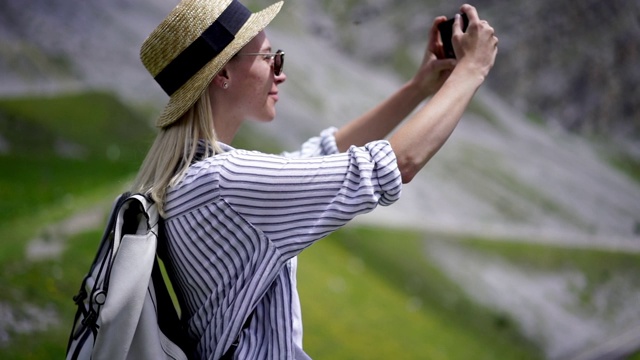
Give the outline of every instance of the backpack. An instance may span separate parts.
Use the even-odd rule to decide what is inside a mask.
[[[125,193],[118,197],[113,206],[95,258],[74,299],[77,309],[67,347],[67,360],[76,359],[166,359],[187,360],[191,348],[170,296],[160,268],[157,254],[159,233],[162,227],[158,225],[160,218],[155,204],[143,195]]]

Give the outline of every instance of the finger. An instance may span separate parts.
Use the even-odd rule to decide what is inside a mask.
[[[438,25],[448,19],[444,16],[439,16],[434,19],[430,32],[429,36],[430,42],[430,46],[432,43],[437,44],[442,44],[439,34]]]
[[[478,14],[476,8],[468,4],[465,4],[461,6],[460,11],[466,14],[469,20],[469,22],[475,21],[479,21],[480,19]]]
[[[495,29],[487,23],[486,24],[484,27],[486,29],[485,31],[490,34],[492,35],[490,36],[494,36],[495,32]]]
[[[435,60],[433,63],[433,67],[436,72],[440,72],[448,70],[453,70],[457,64],[457,60],[455,59],[438,59],[440,60]]]
[[[434,19],[432,26],[430,30],[430,39],[436,38],[440,37],[437,35],[439,34],[438,25],[443,22],[447,20],[445,16],[439,16]]]
[[[447,20],[446,16],[445,16],[442,15],[435,18],[432,25],[437,28],[437,27],[440,23],[445,21]]]
[[[434,19],[429,35],[429,41],[427,49],[431,52],[435,54],[439,59],[444,57],[443,45],[439,31],[438,25],[448,19],[444,16],[439,16]]]
[[[461,35],[463,33],[462,26],[462,19],[460,14],[456,14],[453,26],[452,33],[453,37]]]

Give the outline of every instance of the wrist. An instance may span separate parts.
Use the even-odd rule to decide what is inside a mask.
[[[481,84],[486,78],[490,70],[490,66],[484,66],[481,64],[470,59],[461,59],[458,64],[456,68],[461,73],[470,78],[479,81]]]
[[[469,86],[480,87],[486,78],[487,72],[482,70],[482,69],[471,64],[461,62],[454,70],[450,76],[448,80],[450,80],[458,83],[462,82],[469,85]]]

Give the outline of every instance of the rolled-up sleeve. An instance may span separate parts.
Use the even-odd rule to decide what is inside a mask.
[[[319,136],[315,136],[304,142],[299,150],[294,152],[285,152],[280,155],[290,158],[304,158],[328,155],[339,153],[339,150],[335,138],[335,133],[338,129],[334,127],[329,127],[321,132]]]
[[[360,179],[363,188],[370,187],[374,189],[374,193],[378,204],[385,206],[391,205],[399,199],[401,191],[402,185],[400,173],[397,165],[396,158],[388,142],[383,141],[368,144],[363,148],[351,147],[347,153],[353,154],[351,159],[357,159],[352,169],[359,169],[361,173],[350,174],[350,178]],[[371,179],[372,184],[368,184],[366,179]],[[371,164],[371,168],[369,171],[369,164]]]
[[[402,185],[395,155],[387,141],[376,141],[361,147],[351,147],[348,151],[331,155],[305,158],[289,158],[239,150],[229,153],[217,170],[220,196],[236,211],[277,245],[285,247],[296,254],[311,243],[327,235],[360,214],[368,213],[378,205],[390,205],[399,198]]]

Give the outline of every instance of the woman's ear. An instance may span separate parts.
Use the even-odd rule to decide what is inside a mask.
[[[230,78],[229,73],[226,66],[225,66],[215,75],[213,81],[215,85],[216,86],[223,89],[227,89],[229,86],[230,82]]]

